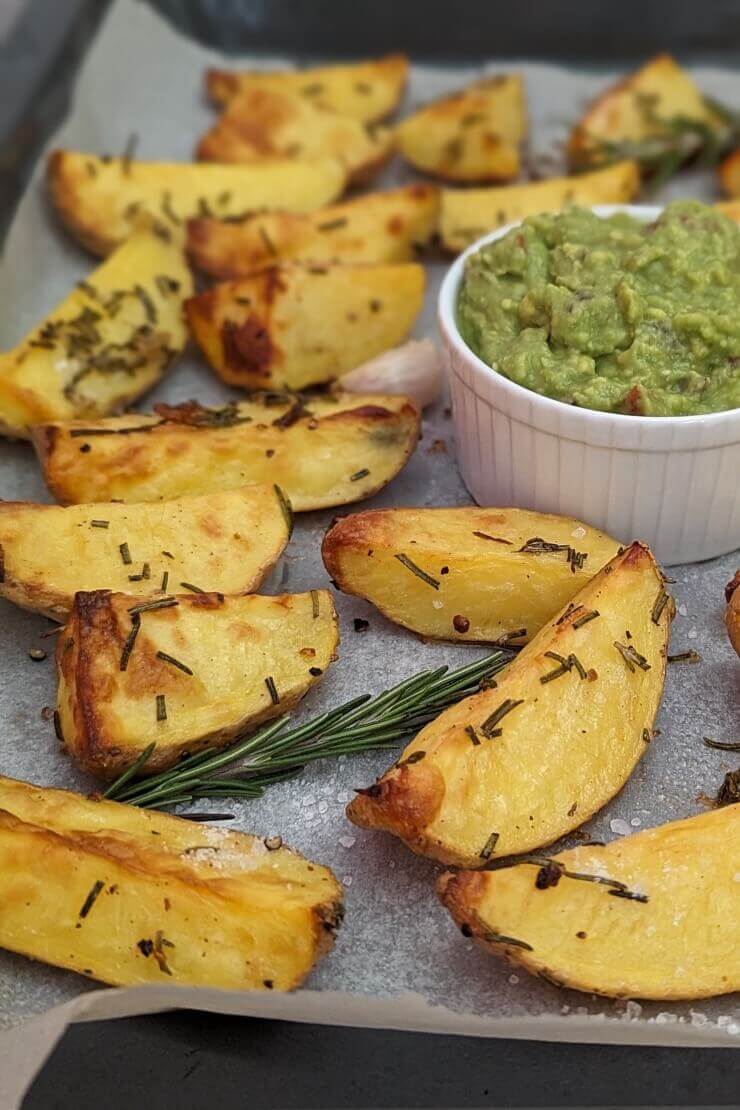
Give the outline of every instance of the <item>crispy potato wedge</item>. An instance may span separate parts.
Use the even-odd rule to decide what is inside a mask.
[[[335,379],[383,351],[400,343],[408,334],[422,306],[425,283],[424,267],[414,263],[345,266],[331,262],[320,266],[293,264],[277,265],[232,282],[223,282],[186,301],[185,308],[190,330],[210,365],[227,384],[247,389],[282,388],[299,390]]]
[[[243,277],[260,268],[272,265],[277,261],[376,263],[404,262],[413,259],[417,249],[427,246],[437,230],[439,215],[439,191],[435,186],[418,183],[386,192],[371,193],[311,214],[279,212],[256,215],[239,222],[226,223],[216,219],[195,219],[188,223],[187,246],[190,259],[198,268],[217,278]]]
[[[723,192],[730,197],[740,197],[740,148],[730,153],[720,164],[718,168],[718,177],[720,186]],[[731,206],[720,205],[726,210]]]
[[[343,915],[341,886],[328,868],[309,862],[286,846],[271,851],[261,839],[126,805],[2,778],[0,784],[0,947],[114,985],[177,983],[237,990],[292,989],[300,984],[320,957],[330,949]]]
[[[346,813],[356,825],[391,831],[416,852],[450,864],[477,868],[493,857],[532,851],[550,843],[582,823],[620,790],[648,746],[664,683],[667,637],[674,606],[663,589],[663,579],[648,548],[634,542],[593,577],[560,614],[552,619],[504,671],[496,686],[466,699],[442,713],[413,739],[396,765],[350,803]]]
[[[725,615],[725,621],[730,642],[736,653],[740,656],[740,570],[737,570],[733,578],[726,586],[725,593],[727,604]]]
[[[514,74],[489,77],[453,94],[426,105],[402,121],[396,129],[397,146],[403,157],[416,169],[453,182],[476,182],[506,180],[516,177],[520,167],[520,145],[527,131],[525,96],[521,75]]]
[[[365,499],[382,489],[401,470],[413,452],[419,439],[420,413],[405,397],[340,393],[310,397],[303,402],[294,397],[255,394],[251,399],[219,409],[205,409],[193,401],[177,406],[156,405],[157,415],[132,414],[91,424],[84,422],[45,425],[34,429],[34,442],[48,487],[62,504],[109,500],[152,501],[237,488],[253,482],[278,484],[296,512],[325,508]]]
[[[273,89],[253,88],[239,94],[230,101],[220,117],[198,143],[195,155],[200,161],[248,164],[263,162],[268,159],[312,160],[326,158],[337,159],[346,170],[348,184],[355,185],[368,183],[390,158],[393,148],[393,135],[391,129],[375,126],[371,129],[356,119],[317,107],[304,97]]]
[[[57,648],[59,727],[68,751],[83,769],[102,778],[113,778],[126,770],[154,740],[157,745],[143,769],[148,774],[171,767],[185,754],[204,749],[225,746],[262,723],[293,708],[317,681],[335,658],[339,638],[336,615],[329,591],[277,596],[205,594],[178,595],[177,605],[131,614],[137,603],[130,595],[97,591],[77,594]],[[165,717],[156,710],[163,697]]]
[[[290,534],[289,506],[278,487],[255,484],[244,488],[152,504],[93,503],[66,508],[25,502],[0,502],[0,596],[22,607],[57,619],[67,616],[76,592],[115,588],[140,598],[187,590],[239,593],[256,589],[282,553]]]
[[[618,542],[575,519],[516,509],[466,508],[368,510],[341,518],[327,531],[321,550],[328,573],[342,591],[370,600],[388,619],[426,637],[477,642],[522,643],[530,639],[618,552]],[[541,551],[542,537],[557,550]]]
[[[561,986],[613,997],[676,1000],[709,997],[740,990],[740,947],[736,941],[740,910],[740,884],[736,881],[740,859],[740,804],[648,829],[602,846],[583,846],[555,855],[550,863],[544,857],[512,861],[501,869],[442,875],[437,884],[440,898],[466,936],[471,936],[496,953]]]
[[[250,166],[139,162],[120,158],[103,158],[83,153],[58,150],[50,156],[46,177],[51,199],[63,223],[80,243],[95,254],[105,255],[128,237],[140,213],[145,212],[156,219],[156,227],[163,239],[181,238],[184,221],[197,216],[238,217],[266,208],[305,212],[331,202],[341,194],[346,184],[346,171],[336,159],[309,161],[274,160]]]
[[[161,240],[149,227],[139,226],[125,243],[83,283],[78,284],[62,303],[12,350],[0,356],[0,434],[26,438],[29,434],[29,426],[46,420],[69,419],[76,416],[97,417],[121,409],[152,387],[187,343],[188,334],[183,318],[183,303],[194,288],[181,246]]]
[[[636,196],[640,186],[640,173],[636,162],[626,160],[589,173],[521,184],[475,189],[443,189],[441,194],[440,233],[443,247],[450,251],[461,251],[486,233],[543,211],[556,211],[571,203],[586,205],[609,203],[627,203]]]
[[[604,91],[590,104],[585,114],[572,130],[568,144],[568,153],[571,164],[577,167],[598,166],[612,158],[611,144],[638,142],[666,134],[666,122],[678,118],[696,120],[713,128],[722,126],[720,119],[708,105],[691,76],[669,55],[664,53],[653,58],[637,71]]]
[[[255,89],[267,89],[301,96],[314,105],[352,117],[365,123],[372,123],[384,119],[396,109],[404,92],[409,68],[408,58],[402,54],[390,54],[380,58],[352,64],[336,65],[291,71],[228,71],[211,69],[206,72],[206,86],[208,94],[217,104],[226,105],[235,97]]]

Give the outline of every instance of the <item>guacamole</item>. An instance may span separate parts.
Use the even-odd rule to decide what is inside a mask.
[[[555,399],[590,409],[653,416],[678,416],[710,413],[740,407],[740,228],[723,214],[697,202],[673,202],[654,223],[644,224],[622,213],[605,219],[577,207],[529,218],[502,238],[481,248],[468,259],[457,305],[459,329],[466,342],[483,361],[519,385]]]

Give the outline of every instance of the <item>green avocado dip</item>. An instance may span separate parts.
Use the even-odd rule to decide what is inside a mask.
[[[561,401],[595,410],[652,416],[678,416],[710,413],[740,407],[740,228],[720,212],[694,201],[670,203],[654,223],[644,224],[623,213],[605,219],[578,207],[528,218],[502,238],[482,247],[468,258],[457,306],[459,329],[465,341],[484,362],[521,386]]]

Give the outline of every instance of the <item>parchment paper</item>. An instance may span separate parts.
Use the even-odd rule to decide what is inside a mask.
[[[413,856],[395,840],[354,829],[343,816],[354,786],[368,784],[390,761],[385,753],[320,764],[248,805],[205,802],[197,808],[237,814],[230,826],[266,835],[280,833],[288,843],[333,868],[346,887],[347,918],[333,953],[316,970],[307,989],[283,998],[168,987],[93,991],[84,979],[0,951],[0,1024],[9,1027],[38,1019],[0,1035],[0,1106],[12,1106],[68,1021],[149,1012],[176,1006],[313,1021],[483,1035],[648,1044],[722,1045],[739,1043],[740,1021],[736,995],[694,1006],[615,1003],[558,989],[510,968],[464,941],[432,894],[436,865]],[[735,555],[673,571],[678,610],[671,650],[698,649],[703,663],[670,668],[657,738],[622,793],[586,829],[603,840],[697,812],[699,793],[714,794],[731,761],[701,745],[702,736],[736,740],[739,668],[722,626],[723,588],[739,561]],[[139,157],[185,159],[213,117],[201,94],[202,69],[223,59],[177,35],[147,7],[131,0],[117,0],[81,71],[71,116],[51,143],[101,153],[122,151],[131,132],[139,132]],[[92,786],[58,750],[50,722],[41,719],[42,707],[54,704],[55,684],[49,642],[38,639],[48,622],[0,602],[0,773],[36,782],[87,790]],[[17,212],[0,270],[0,350],[9,347],[95,265],[62,234],[47,208],[40,165]],[[366,691],[375,692],[440,661],[456,667],[482,649],[426,644],[391,625],[365,603],[336,594],[342,630],[341,658],[305,709],[312,713]],[[470,501],[455,467],[452,423],[440,403],[425,421],[424,439],[405,471],[369,505],[457,505]],[[524,62],[535,152],[549,152],[586,100],[609,79]],[[328,584],[319,553],[320,539],[334,512],[301,515],[289,549],[267,586],[267,592],[298,591]],[[0,446],[0,497],[49,500],[29,447],[3,442]],[[229,394],[192,352],[157,391],[154,399],[221,401]],[[480,71],[419,66],[413,70],[408,106],[459,85]],[[696,75],[705,91],[740,106],[740,76],[702,68]],[[417,335],[435,335],[434,304],[443,265],[429,266],[429,294]],[[670,187],[673,194],[713,196],[711,175],[688,175]],[[30,662],[27,649],[44,643],[50,651],[45,663]],[[370,620],[370,630],[356,635],[351,624],[356,615]],[[397,167],[381,183],[389,186],[404,176]],[[434,440],[444,440],[446,451],[429,451]]]

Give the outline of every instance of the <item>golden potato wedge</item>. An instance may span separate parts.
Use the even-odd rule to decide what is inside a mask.
[[[346,187],[346,171],[336,159],[297,162],[286,159],[250,166],[139,162],[60,150],[49,156],[47,181],[51,199],[61,220],[77,240],[90,251],[103,256],[128,237],[140,213],[144,212],[155,218],[157,230],[164,240],[181,239],[185,221],[196,216],[239,217],[266,208],[305,212],[334,201]]]
[[[179,594],[174,605],[132,613],[140,603],[130,595],[100,591],[76,594],[68,621],[57,642],[58,724],[67,750],[84,770],[109,780],[128,768],[154,740],[156,747],[143,769],[148,774],[168,768],[189,752],[226,746],[264,722],[291,709],[319,679],[334,659],[339,638],[336,615],[329,591],[277,596],[205,594]]]
[[[396,130],[397,146],[403,157],[416,169],[449,181],[472,182],[507,180],[517,176],[520,166],[520,146],[527,129],[525,98],[521,75],[515,74],[493,76],[477,82],[459,92],[426,105],[400,123]]]
[[[640,186],[640,175],[637,163],[626,160],[589,173],[519,184],[478,189],[443,189],[441,194],[440,233],[443,247],[450,251],[459,252],[486,233],[543,211],[557,211],[569,203],[585,205],[629,202],[636,196]]]
[[[425,637],[478,642],[525,643],[588,582],[619,550],[616,540],[574,519],[524,510],[468,507],[460,508],[383,509],[360,512],[339,519],[326,533],[321,552],[329,575],[343,592],[369,600],[390,620]]]
[[[575,167],[598,166],[613,159],[612,149],[615,144],[632,143],[666,135],[670,129],[665,123],[676,118],[696,121],[711,128],[719,128],[723,126],[718,116],[707,103],[691,76],[669,55],[664,53],[653,58],[637,71],[604,91],[590,104],[585,114],[572,130],[568,144],[569,159]]]
[[[286,846],[271,850],[256,836],[218,829],[157,812],[1,778],[0,791],[0,947],[114,985],[174,983],[238,990],[291,989],[300,984],[320,957],[330,949],[343,915],[341,886],[328,868],[309,862]]]
[[[198,143],[195,156],[201,161],[248,164],[259,163],[269,159],[312,160],[326,158],[337,159],[346,170],[348,183],[354,185],[368,183],[390,158],[393,148],[393,135],[389,128],[375,126],[369,128],[357,119],[315,106],[305,97],[273,89],[253,88],[239,94],[230,101],[220,117]]]
[[[64,617],[71,609],[75,592],[114,588],[139,598],[184,591],[238,593],[256,589],[282,553],[290,534],[290,508],[278,487],[255,484],[244,488],[151,504],[92,503],[67,508],[23,502],[0,502],[0,595],[19,606],[54,618]]]
[[[152,501],[237,488],[253,482],[278,484],[296,512],[331,507],[367,498],[382,489],[404,466],[419,441],[420,413],[405,397],[338,393],[313,396],[302,401],[295,397],[255,394],[248,400],[219,409],[205,409],[193,401],[177,406],[156,405],[157,415],[132,414],[104,421],[45,425],[34,429],[34,443],[48,486],[60,502],[71,503],[114,500]]]
[[[720,202],[714,206],[722,212],[729,218],[738,222],[740,222],[740,201],[730,201],[726,202]],[[740,180],[738,183],[740,189]]]
[[[215,219],[195,219],[188,223],[187,248],[190,259],[198,268],[217,278],[241,277],[281,260],[309,262],[388,263],[409,261],[414,258],[417,249],[428,245],[437,230],[439,215],[439,191],[435,186],[419,183],[386,192],[371,193],[311,214],[279,212],[256,215],[239,222],[225,222]]]
[[[560,986],[613,997],[673,1000],[704,998],[740,990],[740,949],[737,932],[740,915],[740,885],[736,879],[740,862],[740,804],[648,829],[602,846],[581,846],[554,856],[512,860],[498,869],[441,875],[437,893],[465,936],[472,936],[495,953]]]
[[[664,589],[663,578],[648,548],[635,542],[603,567],[518,655],[494,685],[446,710],[415,737],[393,768],[351,802],[346,813],[356,825],[391,831],[416,852],[452,865],[483,867],[493,857],[532,851],[550,843],[581,824],[620,790],[648,746],[664,683],[668,631],[674,607]]]
[[[225,105],[236,96],[255,89],[265,89],[289,93],[300,96],[316,106],[349,116],[366,123],[373,123],[385,118],[396,109],[405,89],[409,65],[408,58],[402,54],[390,54],[383,57],[353,64],[335,65],[291,71],[228,71],[211,69],[206,72],[206,86],[208,94],[216,104]]]
[[[720,186],[723,192],[730,197],[740,197],[740,148],[730,153],[721,163],[718,168],[718,177]],[[720,205],[726,210],[732,206]]]
[[[736,652],[740,657],[740,570],[737,570],[733,578],[726,586],[725,593],[727,604],[725,615],[725,621],[730,642]]]
[[[0,434],[26,438],[30,425],[48,420],[103,416],[124,407],[154,385],[186,344],[188,336],[183,317],[183,301],[194,289],[181,245],[161,240],[149,227],[139,226],[125,243],[84,282],[79,284],[53,312],[12,350],[0,356]]]
[[[423,304],[425,276],[423,267],[415,263],[347,265],[329,263],[320,265],[284,264],[264,269],[237,281],[221,283],[186,301],[185,310],[191,332],[210,365],[227,384],[247,389],[282,388],[298,390],[333,380],[381,352],[400,343],[407,336]]]

